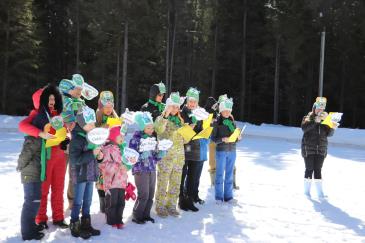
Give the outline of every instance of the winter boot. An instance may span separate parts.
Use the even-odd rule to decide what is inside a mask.
[[[233,187],[235,190],[239,190],[240,189],[236,182],[236,167],[234,167],[233,182]]]
[[[91,237],[91,233],[87,231],[81,229],[80,221],[75,221],[77,222],[71,222],[69,226],[70,227],[71,235],[74,237],[80,237],[84,239],[89,239]]]
[[[195,207],[193,198],[191,197],[186,197],[186,207],[187,209],[192,211],[195,212],[199,211],[200,210],[196,207]]]
[[[186,211],[188,211],[189,210],[187,204],[186,196],[179,196],[179,200],[178,204],[180,209]]]
[[[94,229],[91,224],[91,221],[90,216],[88,217],[82,217],[81,220],[81,229],[86,231],[90,233],[93,236],[99,236],[100,234],[100,230]]]
[[[319,199],[324,199],[328,196],[325,196],[323,191],[322,180],[320,179],[315,179],[314,182],[316,187],[317,193]]]
[[[310,193],[312,181],[312,179],[306,178],[304,180],[304,192],[305,196],[309,198],[311,197]]]
[[[33,236],[29,237],[22,237],[22,238],[24,241],[29,240],[41,240],[45,235],[44,233],[40,232],[36,232]]]
[[[199,197],[199,195],[196,195],[194,198],[194,203],[198,203],[198,204],[202,205],[206,202],[204,200]]]
[[[101,213],[105,213],[105,197],[99,197],[100,207],[100,211]]]
[[[54,221],[53,224],[54,225],[57,227],[62,228],[60,229],[65,229],[69,227],[69,225],[63,220],[59,221]]]

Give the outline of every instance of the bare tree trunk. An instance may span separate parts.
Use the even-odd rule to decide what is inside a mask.
[[[116,110],[119,115],[120,113],[120,102],[119,104],[120,96],[120,90],[119,86],[120,74],[120,56],[121,48],[120,44],[121,40],[120,35],[118,39],[117,54],[117,66],[116,71],[117,69],[116,78]]]
[[[343,112],[344,110],[345,91],[345,76],[346,66],[345,57],[344,55],[342,59],[341,72],[341,80],[340,97],[340,106],[339,111]]]
[[[210,95],[213,97],[215,96],[216,84],[216,72],[217,66],[216,68],[217,58],[217,51],[218,33],[218,25],[217,20],[215,26],[214,44],[213,61],[212,79],[212,82]]]
[[[280,65],[280,39],[279,35],[276,39],[275,58],[275,68],[274,87],[274,114],[273,118],[274,124],[278,124],[278,116],[279,110],[278,112],[279,102],[279,83]]]
[[[127,105],[127,94],[126,90],[127,86],[127,72],[128,54],[128,21],[127,19],[125,23],[124,36],[124,41],[123,60],[123,65],[122,84],[122,102],[121,106],[122,110],[123,113]]]
[[[10,33],[10,7],[9,5],[7,11],[6,28],[6,32],[5,47],[4,66],[3,78],[2,95],[2,113],[6,113],[7,101],[6,96],[8,77],[8,73],[9,57],[9,53]]]
[[[175,48],[176,32],[176,26],[177,26],[176,22],[177,18],[176,9],[174,9],[174,16],[173,25],[172,42],[171,52],[170,63],[169,81],[170,93],[172,90],[172,79],[173,75],[174,57]]]
[[[305,104],[305,109],[310,109],[311,105],[311,104],[313,101],[312,93],[313,85],[313,75],[314,71],[313,69],[313,65],[310,61],[308,64],[308,71],[307,76],[308,74],[307,81],[306,93]]]
[[[241,81],[241,86],[240,105],[240,117],[243,121],[244,117],[245,111],[245,106],[246,86],[246,47],[247,27],[247,0],[244,0],[243,7],[243,29],[242,48],[242,53],[241,70],[242,74]]]
[[[167,32],[166,49],[166,58],[165,63],[166,67],[165,72],[165,82],[168,95],[170,93],[169,86],[169,65],[170,59],[169,61],[170,43],[170,0],[169,2],[168,11],[167,15],[168,19]]]
[[[79,61],[80,45],[79,47],[80,41],[80,31],[79,14],[79,1],[81,0],[76,0],[76,12],[77,10],[76,17],[76,29],[77,27],[76,34],[76,63],[75,72],[78,73],[79,73]]]

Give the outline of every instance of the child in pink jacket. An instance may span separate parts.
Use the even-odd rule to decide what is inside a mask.
[[[107,220],[107,224],[111,225],[114,228],[120,229],[124,226],[122,219],[123,212],[125,205],[125,189],[127,185],[127,181],[128,177],[127,172],[129,168],[123,163],[123,153],[125,145],[124,139],[124,135],[121,131],[121,126],[117,126],[110,129],[109,142],[102,147],[102,152],[104,156],[103,160],[99,167],[103,176],[104,180],[105,202],[105,212]]]

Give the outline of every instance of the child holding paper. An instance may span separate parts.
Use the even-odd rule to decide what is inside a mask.
[[[70,228],[72,236],[87,239],[93,236],[100,235],[100,231],[93,228],[91,224],[90,209],[93,192],[93,185],[96,180],[98,175],[97,160],[103,160],[103,154],[100,148],[95,148],[95,146],[90,146],[86,137],[88,132],[95,128],[96,119],[94,110],[86,106],[80,108],[75,118],[76,122],[76,126],[72,131],[72,138],[70,144],[69,150],[71,174],[74,191],[74,200],[71,213]],[[80,210],[82,207],[82,212],[81,223],[79,219]]]
[[[133,217],[132,221],[138,224],[143,224],[147,221],[154,223],[155,221],[150,215],[151,208],[152,208],[155,191],[156,177],[156,165],[166,153],[165,151],[158,151],[157,138],[154,129],[153,118],[149,112],[137,112],[135,115],[135,122],[138,126],[138,130],[134,134],[129,143],[129,147],[141,153],[137,162],[134,166],[133,164],[132,173],[134,176],[138,194],[133,210]],[[144,147],[145,143],[149,142],[153,144],[148,147]]]
[[[167,100],[165,111],[155,120],[155,129],[159,140],[164,139],[168,139],[172,141],[173,145],[164,158],[158,164],[157,184],[156,199],[156,214],[161,217],[166,217],[169,215],[176,217],[180,215],[176,208],[180,185],[181,181],[182,169],[185,160],[184,149],[184,138],[177,130],[183,126],[184,122],[180,115],[180,107],[184,100],[180,96],[178,92],[173,92]]]
[[[180,186],[179,205],[180,209],[187,211],[190,210],[194,212],[200,211],[196,206],[195,208],[194,202],[201,204],[205,202],[199,198],[198,193],[199,182],[204,162],[207,156],[207,144],[205,139],[197,139],[195,140],[190,140],[185,146],[185,163],[183,168],[181,184]],[[186,94],[186,105],[182,109],[181,115],[185,122],[189,124],[197,134],[203,130],[203,122],[197,120],[192,111],[198,107],[199,97],[200,92],[194,88],[189,88]]]
[[[47,213],[48,192],[51,190],[51,200],[53,224],[61,228],[68,228],[68,225],[64,221],[63,198],[65,174],[66,172],[66,159],[64,151],[69,140],[68,140],[46,149],[46,140],[43,141],[42,151],[45,156],[42,156],[42,163],[45,167],[41,176],[42,183],[40,207],[36,219],[36,223],[45,227],[48,228],[47,221],[48,220]],[[55,134],[56,130],[64,129],[63,126],[63,119],[59,116],[62,111],[62,97],[57,87],[48,84],[44,89],[40,97],[40,104],[39,113],[34,118],[31,123],[35,126],[43,130],[47,130],[48,133]],[[46,125],[50,123],[52,126],[46,129]],[[65,137],[62,139],[66,139],[66,135]]]
[[[102,147],[102,152],[104,157],[102,162],[99,166],[103,174],[104,181],[105,201],[105,209],[107,224],[112,226],[113,228],[122,229],[124,225],[123,221],[122,221],[125,204],[125,192],[128,176],[127,171],[131,168],[125,164],[125,159],[123,155],[126,145],[124,141],[125,129],[120,126],[115,126],[110,129],[109,142]]]
[[[321,171],[325,157],[326,157],[327,153],[328,142],[327,137],[332,136],[334,131],[337,127],[337,123],[333,124],[333,128],[331,128],[327,125],[323,124],[322,123],[328,115],[325,111],[327,99],[324,97],[317,97],[311,112],[303,118],[302,122],[301,127],[303,131],[303,135],[301,147],[301,152],[305,162],[304,188],[304,192],[307,197],[311,197],[310,192],[312,181],[312,177],[314,177],[314,183],[316,187],[318,197],[321,199],[326,198],[323,192],[322,183],[322,178]]]
[[[100,93],[100,97],[98,101],[98,108],[96,111],[96,127],[108,127],[107,120],[108,122],[108,118],[119,118],[115,110],[114,109],[114,97],[112,92],[110,91],[103,91]],[[100,212],[105,213],[105,194],[103,184],[103,177],[99,170],[99,176],[96,185],[99,197],[100,208]]]
[[[233,198],[233,173],[236,157],[236,141],[230,141],[230,136],[236,131],[236,126],[234,122],[231,114],[233,106],[233,102],[232,98],[222,100],[219,104],[219,110],[220,114],[215,122],[212,136],[212,140],[216,143],[216,166],[215,189],[215,197],[216,203],[220,205],[224,202],[232,203],[236,203],[238,201]]]

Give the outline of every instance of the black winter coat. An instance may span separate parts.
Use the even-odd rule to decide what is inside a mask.
[[[197,140],[192,140],[188,143],[184,145],[185,155],[185,160],[190,161],[203,161],[201,154],[201,146],[200,139],[195,139]],[[193,124],[192,117],[192,111],[185,106],[184,106],[181,112],[181,115],[184,120],[184,123]],[[196,125],[193,130],[197,133],[201,132],[203,130],[202,125],[202,121],[197,121]]]
[[[23,145],[21,152],[18,159],[17,170],[21,172],[21,182],[23,183],[40,182],[41,164],[41,154],[42,140],[40,137],[36,138],[31,136],[26,136]]]
[[[332,136],[335,130],[327,126],[320,123],[315,122],[315,116],[313,112],[311,112],[303,118],[302,122],[301,127],[304,132],[301,145],[301,151],[304,158],[310,155],[319,155],[326,156],[327,154],[328,141],[327,137]],[[309,121],[305,121],[308,117]]]
[[[81,127],[77,124],[72,132],[72,138],[70,142],[69,150],[69,154],[71,170],[71,176],[73,184],[85,182],[91,182],[97,180],[98,172],[98,168],[97,161],[94,155],[92,150],[88,148],[88,142],[85,133]]]
[[[158,108],[158,107],[154,105],[149,102],[146,103],[141,107],[141,111],[146,112],[150,112],[154,121],[155,121],[156,118],[161,115],[161,113]]]
[[[213,142],[215,142],[217,146],[216,147],[216,151],[224,151],[228,152],[237,150],[236,149],[236,142],[232,143],[223,143],[222,138],[231,136],[233,132],[231,132],[227,126],[223,124],[224,119],[223,117],[219,115],[213,125],[213,130],[211,138]],[[236,128],[236,126],[234,123],[234,127]],[[229,119],[233,121],[230,117]]]

